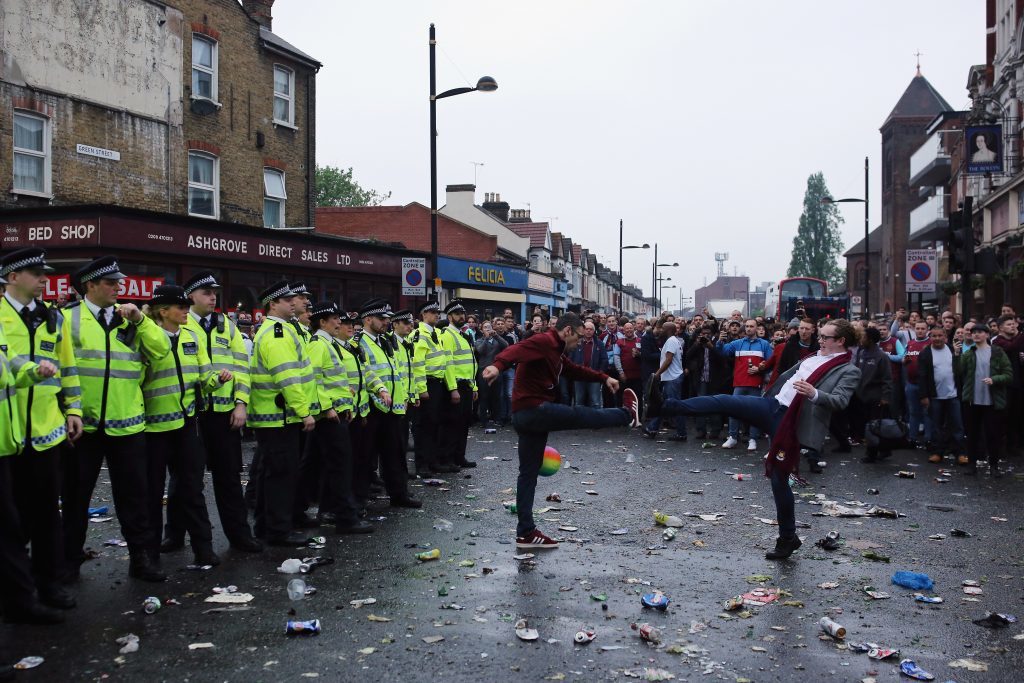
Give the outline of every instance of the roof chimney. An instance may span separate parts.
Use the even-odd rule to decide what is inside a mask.
[[[529,209],[519,209],[511,211],[511,216],[507,222],[514,224],[517,223],[527,223],[531,222],[530,211]]]
[[[243,7],[249,15],[254,20],[269,31],[272,27],[272,7],[275,0],[242,0]]]
[[[505,223],[509,223],[509,212],[510,208],[508,203],[501,200],[500,193],[485,193],[485,201],[482,208],[492,214],[499,220]]]

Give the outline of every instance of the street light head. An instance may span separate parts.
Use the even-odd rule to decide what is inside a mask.
[[[672,265],[672,267],[679,267],[679,263],[678,262],[674,262]]]
[[[483,92],[492,92],[498,90],[498,85],[494,77],[484,76],[477,81],[476,90]]]
[[[651,246],[647,243],[645,243],[639,248],[645,249],[649,249],[650,247]]]
[[[824,205],[828,205],[833,203],[834,201],[832,197],[826,196],[824,197],[823,197],[819,200],[820,204]]]

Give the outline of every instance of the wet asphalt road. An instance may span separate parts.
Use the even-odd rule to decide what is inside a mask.
[[[809,475],[813,487],[798,490],[797,514],[805,544],[792,561],[770,562],[762,557],[776,537],[770,490],[756,455],[687,443],[647,441],[634,431],[566,432],[550,439],[571,466],[540,482],[536,507],[561,507],[537,515],[541,529],[567,542],[529,561],[514,560],[514,518],[501,504],[515,495],[515,432],[486,435],[473,429],[469,455],[481,465],[437,488],[415,482],[412,491],[426,502],[422,511],[390,510],[382,500],[371,510],[378,532],[365,538],[328,535],[327,549],[298,553],[276,548],[256,556],[232,553],[215,528],[224,563],[211,571],[187,571],[190,551],[163,556],[172,579],[158,587],[127,579],[127,551],[101,545],[120,534],[116,521],[90,525],[89,544],[102,555],[84,566],[78,605],[62,627],[0,626],[7,656],[40,655],[46,663],[18,675],[18,681],[122,681],[449,680],[453,681],[624,680],[662,669],[679,680],[776,681],[897,681],[899,659],[880,663],[819,635],[818,618],[828,615],[848,628],[847,642],[872,642],[900,650],[941,681],[1021,681],[1024,626],[991,631],[971,622],[990,610],[1024,615],[1024,522],[1020,513],[1021,478],[970,478],[955,471],[949,483],[935,483],[936,469],[921,451],[900,451],[882,465],[862,465],[859,452],[830,458],[825,475]],[[281,560],[313,554],[333,555],[337,561],[305,577],[318,592],[299,602],[288,601]],[[815,496],[841,502],[856,500],[897,509],[905,519],[816,517]],[[899,569],[927,572],[946,603],[932,607],[916,603],[889,579]],[[726,614],[722,601],[762,585],[790,592],[771,605]],[[213,588],[230,584],[254,595],[246,611],[208,613]],[[654,508],[674,514],[722,514],[717,522],[688,516],[674,540],[664,542],[651,517]],[[283,635],[290,608],[302,619],[320,618],[323,632],[315,638]],[[629,624],[646,620],[664,632],[660,649],[641,641]],[[656,588],[672,598],[666,613],[641,608],[640,595]],[[813,542],[835,528],[847,543],[834,553],[817,549]],[[531,644],[516,639],[513,622],[525,617],[541,637]],[[140,637],[140,651],[119,658],[116,639],[131,632]],[[597,639],[588,645],[574,645],[573,634],[583,626],[596,629]],[[441,560],[420,563],[414,543],[441,550]],[[149,594],[166,602],[157,615],[145,616],[140,606]],[[961,658],[987,663],[987,674],[949,666]],[[964,595],[960,583],[967,578],[981,582],[983,595]],[[109,484],[102,475],[94,504],[109,504]],[[861,591],[867,584],[892,594],[891,599],[872,600]],[[868,547],[892,559],[888,564],[861,557]],[[451,533],[432,528],[438,517],[453,522]],[[377,604],[355,609],[349,601],[373,597]],[[970,538],[949,537],[953,526],[970,532]],[[899,469],[916,471],[916,479],[896,478]],[[543,501],[553,491],[562,495],[561,504]],[[213,648],[189,650],[193,643],[213,643]]]

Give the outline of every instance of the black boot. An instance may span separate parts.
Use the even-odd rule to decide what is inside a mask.
[[[158,569],[158,566],[145,554],[140,552],[130,555],[129,576],[143,581],[155,583],[166,581],[167,576]]]
[[[213,551],[212,547],[208,548],[202,548],[194,551],[194,564],[200,566],[211,566],[215,567],[221,565],[221,558]]]
[[[781,537],[778,538],[774,550],[770,551],[765,555],[766,559],[772,560],[785,559],[787,558],[802,545],[798,536],[795,535],[789,538]]]
[[[73,609],[77,604],[74,594],[66,588],[55,582],[39,590],[39,601],[49,607],[66,610]]]

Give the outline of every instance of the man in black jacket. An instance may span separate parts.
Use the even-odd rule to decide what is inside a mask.
[[[725,393],[725,387],[731,371],[727,360],[715,347],[716,327],[713,322],[703,323],[701,328],[694,331],[693,341],[685,355],[684,365],[689,386],[689,396],[709,396]],[[698,439],[709,438],[713,441],[717,440],[723,424],[723,416],[719,415],[702,416],[695,417],[695,425]]]
[[[930,453],[929,462],[941,463],[945,454],[957,456],[960,464],[968,464],[966,453],[966,440],[954,369],[956,354],[949,344],[947,334],[943,328],[937,326],[929,331],[930,345],[922,350],[918,358],[918,384],[921,404],[930,416],[932,424],[932,440],[928,445]]]
[[[866,329],[862,345],[856,350],[852,361],[861,371],[860,381],[848,407],[850,429],[856,439],[863,439],[867,421],[887,416],[893,388],[892,375],[887,354],[878,345],[882,334],[876,327],[870,326]],[[867,445],[864,462],[873,462],[891,455],[891,449],[885,444]]]
[[[646,397],[649,384],[653,375],[657,370],[660,365],[660,347],[659,340],[661,332],[661,322],[659,321],[648,327],[641,338],[641,373],[644,389],[644,394]]]

